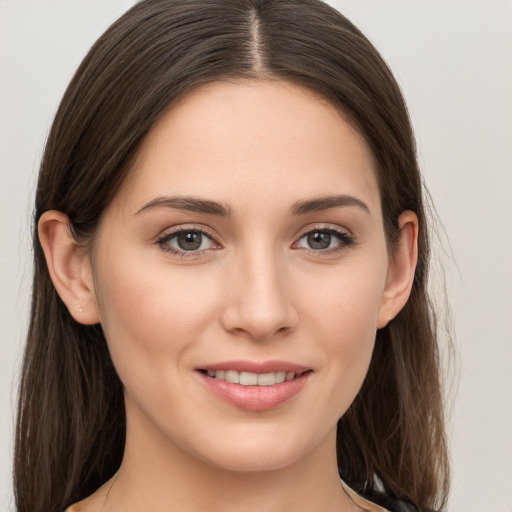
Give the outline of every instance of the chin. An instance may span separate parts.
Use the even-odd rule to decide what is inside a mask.
[[[281,470],[292,465],[302,457],[296,453],[269,453],[261,449],[256,452],[245,450],[245,452],[240,452],[231,454],[225,453],[209,460],[205,458],[205,461],[219,469],[231,472],[243,473],[260,472],[269,472]]]
[[[314,450],[316,443],[311,438],[306,440],[300,435],[294,436],[289,433],[285,436],[270,432],[264,435],[255,435],[248,433],[241,435],[239,439],[234,438],[219,440],[213,445],[196,447],[196,456],[211,465],[226,471],[243,473],[256,472],[266,472],[277,471],[289,467],[306,458],[308,454]]]

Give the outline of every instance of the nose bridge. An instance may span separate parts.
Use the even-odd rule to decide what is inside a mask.
[[[297,320],[296,312],[292,302],[285,261],[280,253],[269,243],[252,244],[238,254],[230,276],[228,291],[228,299],[224,317],[224,325],[229,331],[245,332],[255,339],[261,340],[266,339],[279,332],[290,331],[295,327]]]

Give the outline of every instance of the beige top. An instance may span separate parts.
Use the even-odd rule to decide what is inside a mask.
[[[345,482],[341,481],[344,489],[347,494],[352,500],[354,504],[366,512],[388,512],[388,510],[362,497],[349,487]]]

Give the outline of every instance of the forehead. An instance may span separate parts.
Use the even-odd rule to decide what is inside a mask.
[[[131,212],[154,195],[199,195],[222,201],[239,202],[252,198],[264,203],[279,200],[293,202],[297,197],[344,193],[356,194],[379,200],[373,157],[364,139],[332,104],[319,94],[306,88],[284,81],[239,81],[235,82],[217,82],[199,87],[181,97],[171,105],[147,135],[140,148],[131,173],[118,195]]]

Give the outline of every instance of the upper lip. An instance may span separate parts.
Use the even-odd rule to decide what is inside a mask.
[[[222,370],[233,370],[241,372],[246,372],[260,374],[266,374],[280,371],[291,372],[298,374],[311,370],[311,368],[291,362],[278,360],[260,361],[238,360],[226,361],[208,364],[198,367],[197,370],[215,371]]]

